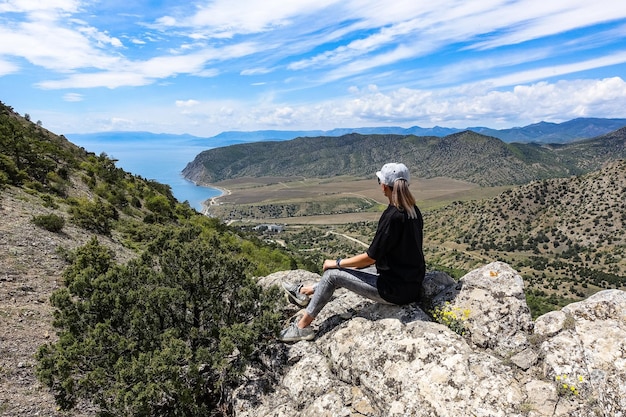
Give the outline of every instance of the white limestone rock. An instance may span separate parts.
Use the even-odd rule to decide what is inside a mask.
[[[470,312],[465,324],[469,331],[463,336],[436,322],[416,304],[401,307],[380,305],[343,290],[338,291],[316,320],[317,336],[314,341],[287,345],[276,343],[272,358],[268,358],[262,369],[250,368],[248,381],[232,393],[233,414],[239,417],[346,416],[396,416],[504,416],[552,417],[579,416],[625,416],[626,402],[626,293],[618,290],[608,290],[540,317],[534,323],[526,306],[521,276],[507,264],[496,262],[470,272],[457,282],[441,273],[429,273],[424,284],[425,306],[441,306]],[[303,271],[286,271],[258,279],[264,285],[278,284],[283,278],[296,282],[315,282],[320,276]],[[287,313],[297,315],[299,309],[288,305]]]
[[[522,277],[507,264],[502,262],[494,262],[467,274],[459,280],[459,284],[454,292],[435,297],[433,304],[441,306],[445,302],[449,302],[449,307],[460,314],[467,314],[466,326],[472,343],[479,347],[493,350],[497,355],[510,357],[523,351],[529,347],[527,336],[532,330],[533,324],[530,311],[526,303]]]

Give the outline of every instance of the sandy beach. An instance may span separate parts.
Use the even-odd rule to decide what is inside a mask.
[[[203,185],[197,184],[203,186],[210,187],[219,190],[221,194],[217,196],[213,197],[202,202],[202,214],[207,215],[205,216],[210,216],[210,208],[211,206],[219,204],[218,199],[224,196],[231,194],[231,190],[213,185],[209,184]]]

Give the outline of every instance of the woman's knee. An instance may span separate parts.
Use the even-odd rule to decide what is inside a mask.
[[[336,289],[337,287],[336,270],[330,269],[324,272],[320,280],[319,284],[325,284],[332,287]]]

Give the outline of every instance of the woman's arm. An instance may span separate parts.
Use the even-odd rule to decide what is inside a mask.
[[[363,253],[346,259],[341,259],[340,264],[341,268],[361,268],[369,266],[377,262],[366,254],[368,253]],[[323,264],[323,270],[325,271],[328,269],[337,268],[337,260],[326,259]]]

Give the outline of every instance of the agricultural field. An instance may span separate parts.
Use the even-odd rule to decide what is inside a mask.
[[[375,178],[366,179],[343,176],[330,179],[279,177],[245,178],[223,181],[212,185],[225,190],[223,195],[212,200],[208,207],[208,213],[230,224],[261,235],[265,239],[287,248],[309,259],[311,269],[319,268],[323,259],[349,255],[361,252],[368,246],[375,233],[377,222],[388,202]],[[499,187],[483,188],[471,183],[447,178],[413,179],[411,189],[426,219],[435,210],[456,201],[480,200],[496,196],[511,187]],[[425,236],[425,250],[435,252],[440,259],[455,250],[456,242],[443,242]],[[284,227],[280,233],[254,231],[259,224],[279,224]],[[483,261],[483,257],[477,254],[466,256],[474,260],[473,264]],[[448,266],[437,266],[460,277],[459,272]],[[459,265],[467,268],[468,262],[464,260]]]
[[[255,223],[278,222],[286,224],[343,224],[356,222],[377,220],[387,202],[375,178],[366,179],[343,176],[330,179],[279,177],[245,178],[223,181],[211,185],[225,190],[225,195],[211,200],[208,210],[209,214],[230,223]],[[421,210],[427,210],[443,206],[453,201],[461,201],[486,198],[497,195],[509,187],[482,188],[472,183],[446,178],[414,179],[410,187]]]

